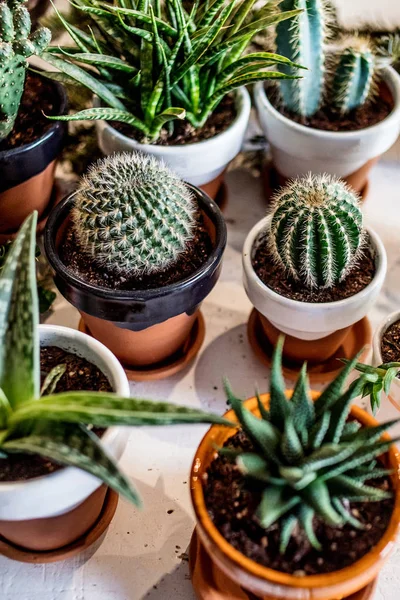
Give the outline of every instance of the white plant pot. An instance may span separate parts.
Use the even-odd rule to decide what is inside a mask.
[[[393,97],[394,107],[391,113],[382,121],[370,127],[358,131],[332,132],[315,129],[296,123],[283,115],[274,108],[267,97],[263,82],[257,83],[254,89],[254,97],[261,126],[270,144],[273,161],[278,172],[286,178],[303,176],[309,173],[318,174],[326,173],[345,178],[361,169],[369,161],[378,157],[390,148],[398,138],[400,131],[400,76],[393,68],[389,67],[384,69],[383,78]]]
[[[122,134],[105,121],[96,121],[98,142],[101,151],[106,155],[124,151],[132,152],[139,151],[146,154],[150,154],[162,160],[184,180],[196,186],[202,186],[212,181],[222,174],[232,159],[240,152],[250,115],[251,99],[245,87],[237,89],[236,100],[237,116],[230,126],[223,132],[209,139],[199,142],[175,146],[162,146],[154,144],[142,144]]]
[[[102,483],[95,477],[77,468],[67,467],[48,475],[21,482],[0,484],[0,521],[17,521],[53,517],[61,515],[72,510],[92,494]],[[125,397],[130,395],[129,384],[125,373],[119,362],[105,346],[93,338],[75,330],[66,327],[49,325],[39,325],[40,346],[56,346],[86,359],[97,366],[109,380],[114,392]],[[129,432],[128,428],[110,427],[105,433],[101,441],[108,452],[117,460],[121,457],[126,445]]]
[[[383,363],[383,360],[381,352],[381,344],[382,338],[387,329],[394,323],[400,320],[400,310],[392,313],[382,321],[374,333],[373,344],[373,365],[378,366]],[[392,383],[388,397],[383,392],[383,396],[388,398],[396,408],[400,411],[400,379],[395,378]]]
[[[244,286],[247,294],[254,307],[282,332],[301,340],[316,340],[326,337],[336,331],[351,326],[366,316],[380,292],[385,278],[387,267],[386,251],[380,239],[374,231],[367,228],[375,254],[376,266],[376,273],[371,283],[358,293],[348,298],[337,301],[324,303],[311,303],[297,301],[280,295],[264,284],[253,269],[252,260],[256,250],[258,242],[265,232],[270,221],[271,217],[267,216],[255,225],[248,235],[244,245],[243,254]]]

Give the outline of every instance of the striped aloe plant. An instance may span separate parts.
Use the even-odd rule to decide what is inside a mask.
[[[204,422],[230,424],[220,416],[166,403],[158,403],[132,398],[122,398],[110,393],[80,392],[54,393],[55,384],[63,373],[63,365],[58,365],[50,374],[40,391],[40,362],[38,332],[38,302],[35,269],[35,237],[37,216],[34,212],[24,223],[8,255],[0,277],[0,461],[13,453],[37,454],[64,465],[74,466],[92,474],[136,504],[140,505],[140,499],[133,485],[119,469],[113,458],[106,453],[98,438],[85,425],[104,427],[115,425],[155,425]],[[47,395],[41,395],[46,390]]]
[[[391,421],[371,427],[362,427],[360,423],[348,419],[352,400],[361,395],[369,395],[374,389],[388,388],[399,367],[384,365],[376,369],[357,363],[357,357],[347,363],[342,371],[313,403],[309,393],[306,365],[302,369],[291,398],[286,397],[281,365],[283,341],[281,337],[275,350],[270,381],[270,402],[268,411],[258,396],[259,417],[248,411],[226,383],[227,397],[245,434],[252,443],[254,450],[245,451],[226,445],[219,452],[235,462],[245,477],[257,482],[262,492],[257,514],[260,525],[266,529],[279,522],[281,533],[280,552],[285,553],[294,530],[302,529],[310,544],[317,550],[322,550],[314,529],[320,520],[334,527],[341,527],[348,524],[361,529],[365,527],[352,513],[350,503],[364,501],[380,501],[391,497],[392,493],[371,484],[373,480],[391,474],[376,460],[391,447],[392,440],[382,439],[382,434],[400,420]],[[360,370],[362,375],[343,390],[346,379],[353,368]]]
[[[245,53],[252,39],[259,32],[272,25],[298,14],[297,10],[282,12],[266,7],[255,9],[256,0],[229,0],[193,1],[189,12],[184,8],[188,5],[181,0],[118,0],[113,4],[91,0],[77,0],[74,4],[84,17],[89,18],[91,26],[82,28],[68,23],[63,15],[59,15],[65,28],[75,43],[75,47],[51,47],[44,55],[45,60],[62,73],[52,73],[52,77],[65,82],[76,81],[88,88],[101,100],[101,107],[87,109],[60,119],[67,120],[98,119],[128,123],[139,131],[145,140],[156,141],[166,123],[171,134],[174,119],[187,119],[193,127],[202,127],[225,95],[239,87],[259,80],[296,78],[298,65],[283,56],[268,52]],[[270,69],[274,65],[288,65],[292,70],[290,75]]]

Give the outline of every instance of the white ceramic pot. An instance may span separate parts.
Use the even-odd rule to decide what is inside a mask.
[[[267,216],[255,225],[248,235],[244,245],[243,253],[244,286],[248,296],[254,307],[272,323],[277,329],[286,334],[302,340],[316,340],[326,337],[336,331],[352,325],[366,316],[380,292],[385,278],[387,267],[386,251],[380,239],[374,231],[368,228],[367,231],[371,240],[376,259],[376,275],[370,284],[358,293],[348,298],[334,302],[316,303],[300,302],[280,295],[264,284],[254,271],[252,261],[258,242],[264,235],[271,218]]]
[[[53,517],[69,512],[91,495],[102,483],[95,477],[77,468],[67,467],[48,475],[21,482],[0,484],[0,520],[9,521],[17,521]],[[39,325],[40,346],[57,346],[67,351],[81,356],[97,366],[109,380],[114,392],[126,397],[130,395],[129,384],[125,373],[119,362],[105,346],[93,338],[75,330],[66,327],[49,325]],[[111,427],[107,430],[102,438],[102,443],[108,452],[118,460],[124,451],[129,433],[128,428]]]
[[[387,329],[394,323],[400,320],[400,310],[392,313],[381,322],[375,332],[373,340],[373,365],[378,366],[383,363],[383,360],[381,352],[381,344],[382,338]],[[392,404],[400,411],[400,379],[395,378],[392,383],[388,397]]]
[[[400,76],[393,68],[387,67],[384,71],[383,78],[393,96],[394,108],[387,118],[372,126],[358,131],[332,132],[315,129],[296,123],[283,115],[273,107],[266,95],[263,82],[257,83],[254,89],[254,97],[261,126],[270,144],[273,161],[278,172],[286,179],[305,175],[309,173],[318,174],[328,173],[343,178],[355,173],[370,161],[378,157],[393,145],[400,133]]]
[[[222,174],[232,159],[240,152],[250,115],[251,99],[245,87],[237,89],[236,100],[237,116],[231,125],[223,132],[207,140],[199,142],[177,146],[162,146],[154,144],[142,144],[122,134],[105,121],[96,121],[97,129],[98,143],[101,150],[105,155],[123,151],[138,151],[153,155],[157,158],[161,159],[183,179],[196,186],[202,186],[212,181]]]

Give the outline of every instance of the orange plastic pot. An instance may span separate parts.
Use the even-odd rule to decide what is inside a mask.
[[[393,447],[381,460],[394,471],[392,478],[395,495],[395,505],[388,528],[378,544],[371,549],[369,553],[353,564],[340,570],[326,574],[307,576],[301,578],[268,568],[253,561],[230,545],[214,525],[209,515],[205,504],[202,481],[204,475],[215,456],[215,447],[221,447],[232,435],[232,430],[221,426],[212,426],[203,439],[196,453],[192,467],[190,483],[192,501],[197,521],[197,531],[206,550],[218,567],[232,580],[246,590],[255,594],[263,600],[339,600],[359,591],[375,579],[393,549],[399,529],[400,517],[400,458],[397,448]],[[364,426],[377,425],[377,421],[362,409],[353,406],[350,415]],[[245,404],[254,414],[258,414],[256,398],[250,398]],[[261,399],[266,406],[269,402],[269,394],[264,394]],[[231,420],[236,420],[232,410],[224,415]],[[313,399],[318,398],[319,392],[312,392]],[[384,438],[391,439],[385,434]]]

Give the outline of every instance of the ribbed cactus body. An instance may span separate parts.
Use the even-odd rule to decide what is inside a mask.
[[[0,1],[0,139],[6,138],[12,130],[18,111],[24,87],[27,64],[26,59],[33,55],[40,55],[50,42],[51,36],[50,31],[45,28],[40,28],[30,37],[31,23],[29,13],[24,5],[24,0],[9,0],[8,2]]]
[[[342,281],[354,265],[359,255],[363,240],[362,214],[357,196],[341,181],[327,175],[314,177],[310,176],[293,181],[275,197],[268,240],[274,259],[287,270],[289,274],[309,287],[330,287]]]
[[[284,105],[290,110],[304,116],[311,116],[318,110],[322,102],[324,82],[324,47],[326,24],[326,16],[323,0],[283,0],[279,6],[281,11],[300,9],[304,12],[297,16],[279,23],[276,29],[276,51],[308,69],[302,74],[302,79],[282,80],[279,85]],[[297,75],[296,70],[282,65],[281,70],[288,75]]]
[[[337,65],[333,77],[331,89],[332,104],[343,113],[348,112],[362,105],[373,94],[374,83],[375,58],[370,48],[366,45],[363,47],[352,46],[345,49],[340,55],[337,60]]]
[[[73,213],[74,228],[81,246],[85,252],[91,256],[97,264],[104,265],[112,271],[139,274],[161,271],[171,266],[185,249],[191,236],[195,220],[196,206],[191,193],[185,184],[162,163],[158,162],[155,158],[134,153],[126,153],[107,157],[96,162],[83,179],[77,193]]]

